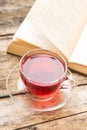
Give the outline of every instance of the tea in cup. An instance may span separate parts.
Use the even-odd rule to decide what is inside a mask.
[[[30,92],[31,96],[32,99],[35,100],[42,101],[46,101],[52,99],[62,89],[68,88],[66,89],[72,89],[72,87],[75,83],[75,80],[71,77],[71,73],[68,71],[67,64],[66,60],[60,55],[56,54],[56,53],[49,50],[43,49],[33,49],[27,52],[27,53],[23,55],[20,61],[19,67],[20,69],[20,77],[22,81],[28,92]],[[70,85],[67,85],[69,84],[65,81],[69,81]]]

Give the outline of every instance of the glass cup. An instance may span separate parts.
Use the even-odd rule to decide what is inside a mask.
[[[60,55],[56,54],[56,53],[49,50],[43,49],[31,49],[33,50],[29,50],[26,54],[25,53],[22,57],[19,64],[20,74],[20,76],[21,80],[26,88],[27,92],[31,93],[30,94],[30,96],[33,100],[42,101],[47,101],[53,98],[56,94],[60,94],[60,91],[63,90],[65,91],[65,89],[69,91],[72,91],[72,88],[75,86],[76,82],[70,71],[69,71],[67,67],[67,63],[65,59]]]

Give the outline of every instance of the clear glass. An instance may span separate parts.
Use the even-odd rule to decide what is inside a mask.
[[[73,94],[75,86],[77,85],[77,81],[74,77],[70,71],[71,70],[68,70],[66,61],[65,60],[62,56],[58,55],[55,53],[51,51],[42,49],[34,49],[32,50],[27,52],[21,59],[19,63],[13,68],[12,69],[9,73],[6,79],[6,87],[13,103],[17,106],[20,111],[23,109],[25,110],[31,109],[35,111],[49,111],[58,109],[66,105],[71,98]],[[56,59],[60,60],[63,65],[64,69],[64,73],[58,78],[49,82],[48,81],[44,82],[41,83],[39,80],[37,81],[34,80],[30,77],[25,74],[22,69],[22,63],[25,61],[26,57],[31,57],[32,55],[36,55],[38,54],[46,54],[52,57],[56,57]],[[22,79],[21,75],[22,75],[28,85],[32,83],[34,85],[33,88],[38,84],[40,89],[41,88],[43,83],[43,89],[46,89],[46,85],[48,88],[47,90],[50,90],[50,88],[55,88],[56,85],[56,89],[52,89],[55,90],[50,92],[52,93],[48,94],[40,95],[34,93],[29,89],[28,89],[26,85]],[[39,64],[38,66],[37,68],[39,68]],[[49,66],[48,69],[46,70],[49,70]],[[37,70],[39,69],[35,69]]]
[[[60,89],[64,87],[63,85],[66,79],[73,81],[73,80],[69,78],[67,73],[70,73],[67,70],[67,64],[65,60],[62,56],[58,55],[55,53],[49,50],[39,49],[34,49],[30,51],[29,51],[21,58],[19,66],[20,72],[20,77],[22,81],[26,88],[26,90],[30,92],[31,93],[31,97],[32,99],[41,101],[44,100],[49,100],[55,96],[57,92],[58,94],[60,90]],[[57,78],[54,78],[55,76]],[[45,78],[46,76],[46,80]],[[53,78],[51,78],[52,76]],[[28,65],[25,65],[26,64]],[[31,76],[32,75],[34,76]],[[41,80],[42,79],[44,80]]]

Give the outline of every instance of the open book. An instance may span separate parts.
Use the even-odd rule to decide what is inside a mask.
[[[60,54],[66,59],[68,63],[68,67],[74,70],[82,73],[87,75],[87,23],[86,25],[87,19],[87,2],[86,0],[80,1],[82,0],[47,0],[41,1],[43,0],[37,0],[34,5],[33,7],[17,31],[12,40],[8,48],[7,52],[15,54],[21,56],[27,51],[30,49],[37,48],[39,47],[40,48],[48,49]]]

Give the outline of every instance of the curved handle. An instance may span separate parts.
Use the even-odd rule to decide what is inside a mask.
[[[75,87],[77,86],[77,80],[72,74],[70,70],[68,69],[65,77],[63,82],[61,84],[61,88],[59,89],[65,89],[70,90]]]

